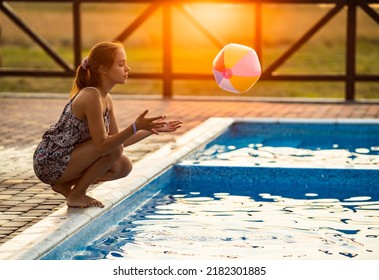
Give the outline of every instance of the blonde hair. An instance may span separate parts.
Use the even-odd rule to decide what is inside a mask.
[[[124,48],[123,44],[119,42],[102,42],[97,44],[91,49],[89,54],[86,59],[86,63],[78,66],[72,88],[70,92],[70,97],[72,97],[81,90],[86,87],[96,87],[100,85],[100,77],[99,68],[102,66],[108,69],[112,66],[115,58],[116,52],[119,48]]]

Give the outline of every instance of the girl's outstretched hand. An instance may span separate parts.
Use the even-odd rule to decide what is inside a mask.
[[[158,129],[159,129],[165,126],[166,124],[167,123],[162,120],[166,117],[165,116],[161,116],[149,118],[144,117],[147,115],[148,111],[149,110],[145,110],[143,113],[138,116],[135,122],[137,130],[145,130],[153,132],[153,133],[158,134]]]
[[[179,120],[174,120],[170,121],[166,121],[164,126],[162,127],[156,128],[156,131],[159,132],[173,132],[180,128],[182,126],[183,122]]]

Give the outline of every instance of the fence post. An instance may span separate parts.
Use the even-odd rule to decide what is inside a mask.
[[[2,52],[2,44],[1,46],[2,42],[2,24],[0,20],[0,67],[2,67],[2,55],[3,57]]]
[[[172,98],[172,28],[172,9],[171,5],[169,1],[165,1],[163,5],[163,98]]]
[[[260,60],[262,68],[263,66],[262,47],[262,3],[258,2],[255,5],[255,41],[255,49]]]
[[[346,48],[346,70],[345,97],[345,101],[355,101],[355,92],[356,70],[355,64],[356,56],[356,19],[357,5],[356,0],[349,0],[347,4],[347,25]]]
[[[81,4],[81,0],[74,0],[73,3],[73,33],[74,59],[74,63],[75,69],[80,65],[81,61],[81,50],[82,46],[81,37],[81,13],[80,8]]]

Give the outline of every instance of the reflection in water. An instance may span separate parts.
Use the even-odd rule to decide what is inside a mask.
[[[264,146],[261,144],[248,144],[247,146],[238,148],[234,146],[227,146],[215,144],[196,154],[192,157],[191,161],[201,161],[201,164],[209,165],[212,164],[221,164],[227,160],[227,164],[238,165],[269,166],[280,166],[303,167],[306,165],[306,167],[346,167],[379,168],[379,162],[378,147],[364,148],[356,148],[353,152],[346,149],[339,149],[337,144],[331,149],[309,149],[293,147],[284,147]]]
[[[304,199],[295,199],[264,193],[259,194],[255,197],[231,195],[227,193],[216,193],[211,197],[206,197],[198,193],[180,193],[172,195],[158,195],[131,216],[126,218],[115,228],[89,246],[86,250],[75,257],[77,259],[91,259],[106,258],[110,259],[127,258],[135,259],[144,258],[162,259],[167,258],[182,258],[207,259],[218,258],[273,259],[344,259],[348,258],[361,259],[379,259],[379,203],[366,196],[347,198],[343,200],[318,198],[316,193],[304,195]]]

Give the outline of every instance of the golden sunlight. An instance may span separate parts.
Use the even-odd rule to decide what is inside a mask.
[[[189,4],[181,6],[177,6],[174,10],[174,15],[173,36],[174,40],[173,51],[173,58],[175,61],[174,72],[190,71],[202,73],[210,73],[212,62],[215,56],[223,46],[232,42],[252,46],[254,34],[254,5],[228,4],[211,4],[199,3],[197,4]],[[214,43],[215,39],[219,43]]]
[[[225,43],[229,43],[229,40],[246,40],[246,35],[251,37],[251,31],[254,27],[254,5],[228,4],[189,4],[184,6],[186,10],[213,34]],[[182,35],[190,35],[187,33]]]

